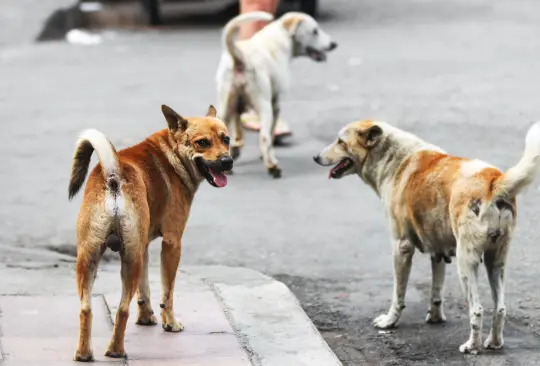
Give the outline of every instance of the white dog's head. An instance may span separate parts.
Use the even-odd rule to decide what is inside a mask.
[[[318,62],[326,60],[326,53],[337,48],[337,43],[333,41],[329,35],[321,29],[320,25],[309,15],[301,12],[290,12],[283,15],[280,19],[284,27],[288,32],[293,42],[293,56],[307,56]]]

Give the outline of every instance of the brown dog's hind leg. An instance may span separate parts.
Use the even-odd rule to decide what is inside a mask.
[[[78,243],[78,252],[76,266],[76,280],[78,292],[80,299],[80,322],[78,346],[74,357],[74,361],[89,362],[94,360],[91,343],[92,323],[92,289],[97,271],[98,265],[102,252],[99,241],[95,241],[91,243],[87,241],[82,241]]]
[[[126,357],[124,346],[125,331],[129,314],[129,307],[132,299],[138,287],[143,265],[143,260],[142,245],[136,241],[129,242],[125,240],[125,246],[121,252],[121,276],[123,289],[120,303],[117,310],[112,337],[105,355],[109,357],[118,358]]]
[[[181,242],[179,238],[175,237],[170,237],[165,234],[162,242],[161,261],[162,297],[161,308],[162,325],[164,330],[170,332],[180,332],[185,328],[180,321],[174,317],[173,301],[175,280],[178,266],[180,261],[181,251]]]
[[[151,304],[150,293],[150,289],[148,279],[148,248],[146,248],[143,261],[142,275],[139,283],[138,290],[137,298],[138,308],[138,312],[136,324],[141,325],[156,325],[157,321]]]

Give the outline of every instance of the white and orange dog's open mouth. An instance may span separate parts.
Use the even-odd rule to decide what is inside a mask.
[[[354,162],[349,158],[345,158],[342,160],[330,170],[329,175],[329,179],[337,179],[341,178],[344,174],[354,166]]]

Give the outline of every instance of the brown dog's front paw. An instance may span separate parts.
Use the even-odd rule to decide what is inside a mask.
[[[176,319],[173,320],[175,321],[171,324],[162,324],[163,329],[168,332],[179,332],[184,330],[184,327],[182,323]]]
[[[139,306],[137,316],[136,324],[145,326],[149,326],[156,325],[157,323],[157,319],[151,306],[149,302],[148,303],[143,300],[139,300],[138,303]]]
[[[74,357],[74,361],[83,362],[92,362],[94,361],[93,352],[91,351],[81,352],[77,350]]]
[[[158,325],[157,324],[157,318],[154,316],[156,315],[151,315],[149,318],[141,317],[140,316],[136,322],[137,325],[148,326]]]
[[[273,167],[268,168],[268,173],[275,179],[281,178],[282,174],[282,173],[281,169],[277,166],[273,166]]]
[[[125,351],[118,351],[110,350],[109,348],[105,354],[106,357],[115,358],[127,358],[127,353],[126,355]]]
[[[107,352],[106,350],[105,356],[113,358],[127,358],[127,356],[125,352],[123,344],[121,345],[117,345],[112,342],[111,342],[108,347]]]

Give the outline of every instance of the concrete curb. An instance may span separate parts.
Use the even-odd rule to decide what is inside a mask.
[[[286,285],[260,273],[249,269],[218,266],[210,267],[195,267],[184,270],[198,276],[210,285],[222,303],[230,322],[240,338],[244,347],[248,352],[254,365],[301,365],[320,366],[342,365],[301,307],[297,299]]]

